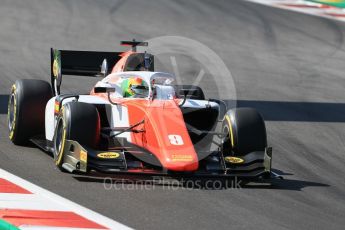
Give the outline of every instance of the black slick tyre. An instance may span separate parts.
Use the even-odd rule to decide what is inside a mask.
[[[45,132],[45,108],[48,101],[53,96],[50,84],[46,81],[30,79],[26,79],[24,80],[17,80],[11,88],[8,105],[8,118],[9,138],[15,145],[24,145],[28,143],[31,138],[37,135],[43,135]]]
[[[63,170],[62,166],[64,162],[65,147],[66,140],[71,140],[76,141],[84,147],[97,148],[100,138],[100,119],[99,114],[95,106],[91,104],[84,103],[78,102],[69,102],[62,107],[58,116],[54,136],[53,142],[54,154],[54,160],[59,169]]]

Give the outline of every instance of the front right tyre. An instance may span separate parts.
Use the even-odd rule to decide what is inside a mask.
[[[97,148],[100,138],[100,119],[99,114],[95,106],[91,104],[84,103],[73,101],[65,104],[61,109],[57,119],[57,122],[53,140],[54,158],[55,163],[60,170],[64,170],[62,166],[64,162],[65,149],[65,145],[67,140],[71,140],[76,141],[84,147]]]

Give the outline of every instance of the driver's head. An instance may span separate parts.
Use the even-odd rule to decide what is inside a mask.
[[[121,87],[123,94],[124,97],[132,97],[137,95],[135,94],[141,94],[138,96],[146,96],[146,95],[148,92],[148,88],[145,82],[140,78],[126,78],[128,79],[124,79],[121,84]]]

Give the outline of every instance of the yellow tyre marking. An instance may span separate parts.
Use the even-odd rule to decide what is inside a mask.
[[[10,140],[13,140],[15,127],[16,123],[16,111],[17,113],[16,104],[16,99],[15,95],[16,91],[16,86],[17,85],[13,84],[11,90],[11,95],[12,93],[14,97],[13,104],[14,104],[13,107],[14,107],[13,112],[13,120],[11,126],[13,128],[11,128],[9,136]],[[10,117],[10,106],[11,106],[9,103],[8,108],[8,121]]]
[[[234,139],[232,127],[229,115],[226,115],[225,117],[228,123],[230,131],[229,129],[229,135],[231,142],[231,147],[234,147]]]
[[[58,154],[58,158],[56,162],[56,165],[59,165],[61,162],[64,150],[65,140],[66,135],[66,131],[64,127],[63,130],[62,141],[61,139],[62,143],[62,145],[60,150]]]
[[[62,120],[63,124],[63,133],[61,141],[62,141],[62,145],[58,154],[58,158],[55,163],[56,165],[60,165],[62,158],[64,150],[64,148],[66,137],[66,126],[63,113],[64,113],[64,107],[62,107],[61,112],[62,116],[63,116]]]

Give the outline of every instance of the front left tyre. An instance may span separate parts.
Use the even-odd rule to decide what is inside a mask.
[[[224,155],[232,155],[243,156],[249,153],[256,151],[264,151],[267,146],[267,137],[265,123],[262,117],[259,112],[252,108],[236,108],[228,111],[225,116],[222,126],[222,131],[225,135],[222,141],[222,150]]]
[[[47,82],[42,80],[28,79],[18,80],[12,86],[9,97],[8,108],[8,120],[9,138],[15,145],[24,145],[28,143],[31,138],[37,135],[43,135],[45,127],[45,108],[48,101],[53,96],[50,84]]]

